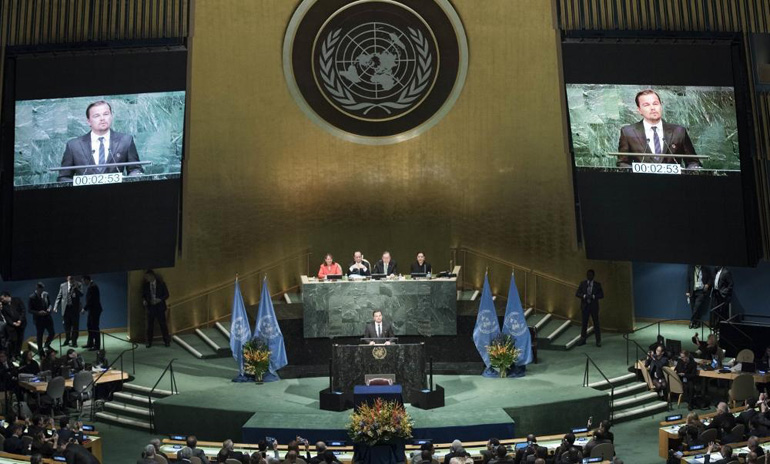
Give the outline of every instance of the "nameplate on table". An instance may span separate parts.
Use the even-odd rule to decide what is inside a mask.
[[[74,175],[73,179],[73,186],[105,185],[110,184],[122,183],[123,179],[122,173],[104,173],[102,174]]]
[[[678,175],[682,172],[680,164],[664,163],[644,163],[634,162],[632,165],[632,173],[657,174],[661,174]]]

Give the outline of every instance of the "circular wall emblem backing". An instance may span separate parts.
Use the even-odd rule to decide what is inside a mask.
[[[375,359],[380,360],[384,359],[387,355],[387,349],[383,347],[376,347],[372,349],[372,354]]]
[[[293,98],[309,118],[329,132],[350,141],[370,145],[395,143],[415,137],[433,126],[449,111],[461,92],[467,71],[468,59],[467,40],[460,20],[448,0],[303,0],[290,20],[284,40],[283,57],[284,74]]]

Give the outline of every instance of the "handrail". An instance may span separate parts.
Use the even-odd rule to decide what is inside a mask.
[[[132,355],[132,375],[136,375],[135,366],[135,351],[139,345],[133,341],[118,337],[109,333],[102,331],[100,331],[101,336],[102,340],[101,345],[102,349],[105,349],[105,336],[108,336],[114,339],[131,344],[132,348],[131,347]]]
[[[130,351],[134,351],[139,345],[132,343],[132,348],[122,351],[118,356],[107,368],[102,370],[102,372],[87,385],[84,390],[88,390],[92,387],[95,391],[95,387],[99,380],[120,360],[121,380],[120,378],[121,387],[124,382],[123,375],[125,372],[123,368],[123,357],[126,352]],[[92,397],[91,402],[91,420],[95,420],[95,406],[96,404],[95,397]]]
[[[579,285],[542,272],[534,269],[523,266],[489,255],[485,253],[466,246],[460,246],[456,247],[453,247],[452,250],[468,252],[483,258],[512,268],[515,270],[517,269],[523,272],[530,273],[534,275],[556,283],[577,289]]]
[[[169,372],[171,385],[171,390],[172,394],[178,394],[178,390],[173,369],[173,362],[178,358],[172,358],[169,362],[152,388],[148,394],[148,402],[151,433],[155,433],[154,412],[154,404],[153,406],[152,396],[155,390],[165,375],[167,371]]]
[[[610,391],[611,395],[610,402],[610,416],[609,420],[612,422],[614,418],[614,386],[603,372],[593,360],[587,353],[583,353],[586,357],[586,365],[584,373],[584,377],[583,386],[588,388],[589,382],[589,361],[591,365],[592,364],[604,379],[606,383],[610,386]]]

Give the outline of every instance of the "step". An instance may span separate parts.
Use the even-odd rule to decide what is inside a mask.
[[[633,395],[641,393],[648,391],[646,383],[642,382],[636,382],[634,383],[616,388],[614,391],[615,398],[618,398],[626,396]]]
[[[137,418],[141,420],[145,419],[149,420],[150,414],[150,409],[140,407],[118,402],[113,401],[111,402],[105,402],[103,407],[105,411],[110,411],[122,417],[130,417]]]
[[[632,407],[638,406],[660,400],[657,392],[646,392],[641,394],[636,395],[620,399],[616,399],[613,403],[613,411],[617,412]]]
[[[615,424],[635,418],[643,416],[651,416],[660,412],[668,409],[668,406],[666,402],[661,401],[659,402],[650,403],[634,408],[624,410],[613,415],[613,423]]]
[[[122,417],[116,414],[102,411],[96,413],[96,418],[101,421],[139,429],[149,431],[152,429],[149,421],[145,421],[133,418],[126,417]]]
[[[547,315],[551,316],[547,313],[535,311],[534,310],[530,316],[526,318],[527,325],[531,327],[536,326],[539,322],[541,320]]]
[[[546,338],[549,343],[555,340],[572,325],[572,321],[568,320],[557,320],[560,322],[557,326],[552,322],[552,326],[556,327],[546,335],[544,332],[544,338]]]
[[[608,379],[613,386],[617,387],[631,381],[636,381],[637,377],[635,373],[632,373]],[[588,387],[601,390],[607,388],[607,384],[603,379],[601,382],[597,381],[589,384]]]
[[[535,312],[534,308],[532,307],[528,307],[524,312],[525,319]]]
[[[551,321],[553,317],[551,313],[547,313],[538,321],[534,325],[538,332],[543,328]]]
[[[113,393],[113,401],[117,401],[134,405],[137,405],[145,407],[149,407],[150,402],[154,403],[158,398],[154,398],[150,399],[146,394],[138,394],[122,391]]]
[[[172,338],[175,342],[194,356],[199,359],[209,359],[218,357],[217,353],[202,340],[195,332],[191,334],[173,335]]]
[[[136,393],[140,395],[148,395],[152,391],[151,387],[130,383],[123,383],[123,391],[126,392],[127,391]],[[174,393],[168,390],[156,388],[153,392],[153,397],[165,397],[173,395]]]
[[[225,337],[219,329],[215,327],[214,327],[200,329],[199,336],[208,338],[207,343],[213,350],[216,346],[216,350],[220,356],[227,357],[231,357],[230,342],[229,337]]]
[[[215,322],[215,327],[223,334],[225,338],[230,339],[230,335],[229,328],[225,327],[221,322]]]

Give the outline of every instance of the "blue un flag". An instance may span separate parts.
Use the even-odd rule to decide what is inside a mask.
[[[238,279],[236,276],[231,318],[230,335],[230,347],[234,358],[238,365],[240,376],[242,378],[244,373],[243,358],[243,345],[249,341],[251,337],[251,331]]]
[[[509,335],[512,339],[516,348],[521,349],[521,353],[516,363],[517,366],[525,366],[533,361],[533,356],[531,344],[531,335],[526,320],[513,274],[512,273],[511,279],[502,331],[504,335]]]
[[[288,364],[284,341],[282,333],[278,324],[273,305],[269,292],[267,282],[267,278],[264,278],[258,313],[253,334],[253,338],[262,340],[271,352],[268,373],[265,373],[264,381],[278,380],[277,371]]]
[[[498,320],[493,301],[487,275],[485,275],[485,279],[479,306],[476,323],[473,333],[473,337],[474,343],[487,368],[490,368],[490,359],[486,347],[496,338],[500,335],[500,330]]]

